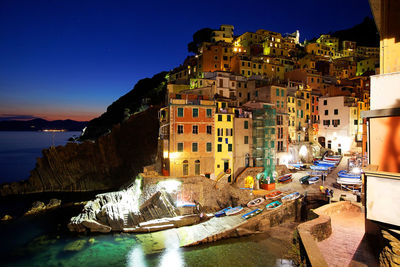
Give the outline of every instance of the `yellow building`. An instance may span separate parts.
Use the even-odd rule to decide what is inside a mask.
[[[296,140],[296,99],[295,92],[292,91],[290,94],[288,89],[287,103],[288,115],[289,113],[288,131],[289,139],[292,141]]]
[[[305,50],[306,50],[307,53],[314,55],[326,57],[333,57],[335,54],[335,48],[332,46],[328,46],[323,44],[317,43],[311,43],[307,45]]]
[[[234,126],[234,108],[228,107],[228,102],[217,101],[217,107],[214,118],[215,132],[215,151],[214,155],[215,159],[214,173],[217,178],[221,176],[224,172],[232,175],[234,168],[233,164],[234,162],[234,134],[233,130]],[[232,181],[229,177],[228,182]]]
[[[357,65],[356,76],[359,76],[363,74],[364,72],[369,71],[375,71],[379,66],[379,58],[368,58],[357,62]]]
[[[332,37],[328,34],[324,34],[326,35],[322,35],[315,41],[318,43],[328,46],[333,47],[335,51],[338,51],[339,49],[339,38],[335,37]]]
[[[234,26],[230,25],[222,24],[224,25],[221,25],[219,30],[215,30],[212,32],[212,36],[211,38],[212,42],[217,42],[222,41],[228,43],[232,43],[233,40],[233,36]]]

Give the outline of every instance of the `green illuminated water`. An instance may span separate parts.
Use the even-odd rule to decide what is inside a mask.
[[[1,266],[136,266],[278,266],[292,266],[290,261],[281,260],[287,258],[288,243],[265,234],[239,238],[234,238],[189,248],[180,248],[173,239],[170,245],[165,251],[146,255],[143,251],[140,243],[134,234],[117,234],[87,235],[77,236],[66,231],[66,224],[71,215],[77,213],[77,208],[64,208],[35,217],[23,217],[10,223],[0,223],[0,230],[1,239],[0,248]],[[75,241],[76,251],[72,248]]]

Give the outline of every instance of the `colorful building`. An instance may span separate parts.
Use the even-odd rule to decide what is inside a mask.
[[[214,172],[214,124],[215,102],[211,100],[203,99],[196,95],[170,95],[169,105],[160,111],[160,147],[162,167],[162,175],[181,177],[199,175],[203,174],[209,176]]]
[[[232,177],[234,169],[234,125],[235,109],[228,106],[229,102],[221,101],[217,101],[217,105],[216,110],[214,117],[214,121],[215,129],[214,134],[215,138],[214,141],[215,145],[214,156],[215,161],[214,164],[214,172],[216,177],[220,177],[224,173],[231,174],[228,178],[228,182],[232,182]]]

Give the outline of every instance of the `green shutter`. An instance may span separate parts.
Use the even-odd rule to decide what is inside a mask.
[[[178,108],[178,117],[183,117],[183,108]]]

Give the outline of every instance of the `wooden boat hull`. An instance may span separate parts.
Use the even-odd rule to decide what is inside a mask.
[[[278,182],[281,183],[290,182],[292,179],[292,174],[287,174],[285,175],[284,175],[279,178],[278,177]]]
[[[226,215],[225,212],[233,208],[231,207],[227,207],[229,208],[226,208],[215,213],[214,216],[216,217],[220,217]]]
[[[279,198],[282,194],[282,192],[280,191],[277,191],[273,192],[269,194],[265,195],[265,199],[272,199]]]
[[[232,208],[225,212],[226,215],[229,216],[234,215],[240,213],[243,209],[243,207],[242,206],[239,206]]]
[[[312,177],[308,179],[307,182],[309,184],[313,184],[317,182],[318,182],[319,178],[320,177]]]
[[[247,206],[250,207],[252,207],[257,206],[261,204],[266,200],[263,198],[257,198],[253,200],[252,200],[249,202],[248,202]]]
[[[282,203],[278,201],[275,201],[271,203],[266,205],[266,209],[268,210],[272,210],[277,208],[281,206],[282,204]]]
[[[243,219],[247,219],[246,220],[251,218],[259,214],[264,210],[262,209],[257,208],[257,209],[251,211],[241,216]]]
[[[284,201],[289,201],[294,200],[300,197],[301,194],[299,192],[295,192],[290,194],[289,194],[281,198],[281,199],[284,203]]]

